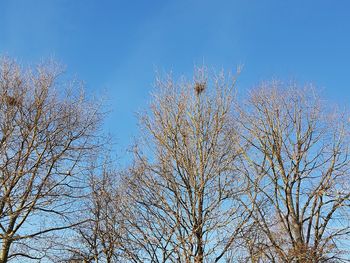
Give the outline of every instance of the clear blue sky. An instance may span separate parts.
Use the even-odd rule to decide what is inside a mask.
[[[167,0],[157,1],[145,0],[141,1],[95,0],[0,0],[0,53],[14,57],[25,63],[33,63],[52,56],[67,66],[68,73],[85,81],[89,90],[95,93],[105,90],[109,98],[112,111],[105,129],[115,135],[120,148],[125,148],[137,133],[135,112],[146,107],[156,71],[173,71],[176,75],[183,74],[190,76],[194,65],[204,63],[211,67],[234,70],[238,64],[244,64],[244,69],[239,79],[238,88],[241,93],[263,80],[278,78],[285,80],[296,79],[300,83],[311,82],[320,87],[325,95],[332,100],[346,105],[350,98],[350,0],[261,0],[193,1]]]

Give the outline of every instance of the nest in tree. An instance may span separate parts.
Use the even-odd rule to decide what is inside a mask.
[[[8,95],[6,95],[6,103],[10,106],[19,106],[21,104],[18,98],[13,97]]]
[[[196,82],[194,88],[197,95],[201,94],[205,89],[206,87],[206,83],[204,82]]]

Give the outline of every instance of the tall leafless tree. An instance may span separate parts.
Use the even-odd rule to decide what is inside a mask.
[[[209,78],[206,70],[202,68],[197,71],[193,81],[174,82],[171,77],[156,80],[157,91],[153,98],[149,113],[141,115],[141,125],[144,139],[135,148],[135,162],[129,181],[128,197],[133,205],[124,210],[129,219],[130,243],[142,251],[138,254],[139,262],[217,262],[225,257],[226,253],[234,248],[249,215],[239,201],[245,190],[241,179],[237,172],[236,161],[240,153],[240,141],[231,118],[234,93],[234,78],[227,80],[222,73]]]
[[[69,228],[77,222],[70,221],[70,214],[77,210],[74,206],[83,172],[84,160],[98,148],[98,129],[102,116],[98,105],[87,100],[79,85],[75,83],[64,88],[62,83],[57,79],[61,72],[55,63],[47,63],[26,70],[21,68],[17,63],[4,57],[0,62],[0,246],[0,262],[4,263],[14,258],[23,257],[30,259],[39,259],[45,256],[45,252],[53,233]],[[41,239],[50,237],[45,244]]]
[[[125,191],[123,185],[120,181],[120,171],[110,168],[114,165],[109,161],[101,165],[90,169],[89,187],[89,191],[83,199],[83,209],[79,215],[83,219],[84,223],[80,224],[73,228],[75,233],[72,237],[73,242],[65,245],[63,251],[68,252],[68,259],[61,258],[59,262],[74,262],[74,260],[80,262],[107,262],[105,263],[132,261],[133,256],[137,254],[130,250],[128,242],[127,233],[124,217],[124,213],[120,210],[124,207],[128,205],[128,201],[123,194]]]
[[[349,209],[350,202],[349,169],[349,120],[346,115],[325,107],[313,88],[298,88],[294,83],[285,87],[277,82],[264,84],[251,93],[247,103],[241,107],[242,113],[237,121],[243,128],[241,134],[244,140],[251,146],[244,151],[244,165],[242,170],[250,184],[249,199],[247,206],[252,213],[255,223],[255,231],[245,240],[250,256],[249,262],[341,262],[349,258],[348,249],[348,242],[350,226]]]

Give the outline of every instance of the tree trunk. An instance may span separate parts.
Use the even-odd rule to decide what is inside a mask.
[[[6,263],[8,261],[8,257],[11,243],[11,241],[7,239],[4,239],[3,242],[1,250],[0,259],[0,263]]]

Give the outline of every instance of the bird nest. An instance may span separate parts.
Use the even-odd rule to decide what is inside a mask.
[[[204,82],[196,82],[194,86],[195,91],[197,95],[201,94],[205,89],[206,87],[206,83]]]

